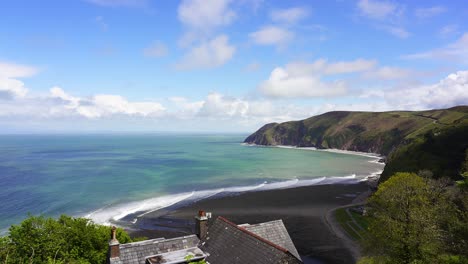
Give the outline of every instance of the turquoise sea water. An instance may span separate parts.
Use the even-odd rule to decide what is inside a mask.
[[[131,213],[145,213],[187,199],[201,199],[218,194],[336,182],[346,182],[358,180],[382,169],[383,165],[373,162],[376,158],[320,151],[246,146],[241,144],[246,135],[177,135],[149,134],[143,135],[10,135],[0,136],[0,230],[5,230],[12,224],[18,223],[30,213],[57,216],[64,213],[76,216],[86,216],[100,223],[115,222]]]

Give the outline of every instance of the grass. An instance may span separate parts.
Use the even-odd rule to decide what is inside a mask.
[[[367,228],[369,224],[366,218],[358,213],[349,210],[349,215],[347,209],[351,208],[340,208],[335,211],[335,218],[342,228],[351,239],[356,240],[360,240],[366,233]]]

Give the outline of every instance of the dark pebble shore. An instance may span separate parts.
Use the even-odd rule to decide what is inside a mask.
[[[369,190],[367,183],[363,182],[355,184],[340,184],[320,185],[285,189],[251,192],[228,196],[215,197],[187,204],[179,204],[141,216],[134,227],[129,231],[132,237],[143,236],[150,238],[164,237],[170,238],[194,233],[194,217],[198,210],[204,210],[213,214],[213,220],[218,216],[222,216],[238,224],[247,223],[254,224],[278,219],[282,219],[296,247],[306,263],[353,263],[350,252],[344,247],[342,241],[334,235],[327,225],[325,218],[326,213],[333,208],[351,203],[356,196]]]

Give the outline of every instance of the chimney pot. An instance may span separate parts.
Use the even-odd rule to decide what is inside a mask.
[[[206,212],[203,210],[199,210],[198,215],[195,217],[196,231],[197,236],[202,240],[205,239],[208,231],[208,219],[206,216]]]
[[[109,259],[111,258],[115,258],[120,257],[120,244],[116,237],[116,229],[118,229],[114,226],[112,226],[111,231],[111,239],[109,242],[109,250],[108,255]]]

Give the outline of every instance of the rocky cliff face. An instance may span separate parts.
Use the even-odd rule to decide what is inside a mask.
[[[464,126],[468,126],[468,106],[460,106],[448,109],[412,112],[408,111],[377,112],[352,112],[342,111],[330,112],[303,120],[280,123],[267,124],[245,139],[245,143],[264,145],[286,145],[302,147],[331,148],[346,150],[377,153],[389,157],[388,161],[393,172],[396,169],[392,160],[399,160],[403,152],[397,150],[402,149],[418,142],[426,142],[428,135],[437,135],[444,131],[449,131],[456,128],[460,131],[464,131]],[[424,166],[424,161],[421,166],[412,166],[411,171]],[[468,141],[468,136],[461,136],[462,140]],[[466,147],[462,141],[460,151]]]

